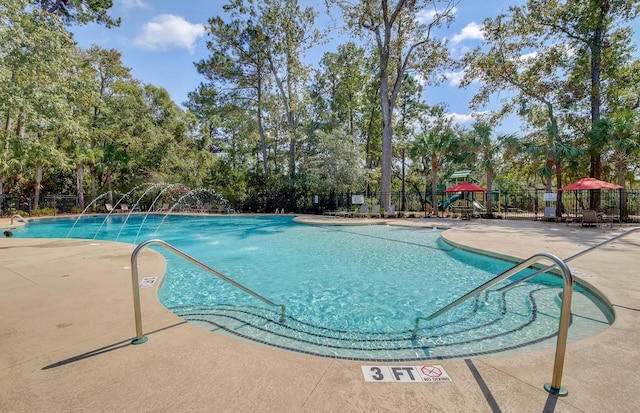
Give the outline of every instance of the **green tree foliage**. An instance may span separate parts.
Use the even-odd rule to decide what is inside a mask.
[[[304,169],[313,179],[317,186],[313,190],[320,191],[348,192],[355,188],[362,187],[366,176],[364,158],[359,144],[344,130],[337,129],[332,133],[318,132],[318,143],[315,154],[311,156],[308,164]]]
[[[362,85],[370,85],[374,80],[371,73],[363,63],[368,60],[365,50],[352,42],[339,45],[336,52],[326,52],[321,59],[312,86],[312,94],[317,116],[315,123],[320,127],[328,129],[342,127],[353,137],[359,139],[363,129],[363,110],[366,106],[366,90]]]
[[[258,129],[260,137],[263,171],[266,178],[269,174],[269,170],[263,112],[268,69],[266,56],[267,38],[263,33],[261,27],[257,26],[250,20],[242,20],[240,16],[229,23],[225,23],[222,18],[218,16],[209,20],[208,33],[212,39],[207,43],[212,55],[208,58],[196,63],[197,71],[213,84],[209,88],[213,90],[225,90],[224,95],[218,97],[240,107],[250,105],[256,109]]]
[[[459,144],[458,136],[455,133],[452,126],[452,120],[446,116],[445,107],[441,105],[436,105],[428,109],[420,120],[420,132],[416,138],[412,143],[410,150],[411,157],[419,163],[421,162],[425,173],[430,173],[431,183],[431,193],[432,197],[431,202],[433,214],[437,215],[438,172],[445,162],[452,161],[458,152]]]
[[[58,15],[67,25],[74,24],[84,24],[92,22],[103,24],[107,27],[120,26],[120,19],[113,20],[107,13],[109,9],[113,6],[113,0],[31,0],[32,3],[46,12]]]
[[[405,75],[408,70],[416,71],[426,79],[431,80],[434,73],[450,60],[445,41],[437,39],[433,33],[433,29],[447,25],[452,21],[455,1],[440,1],[434,0],[412,1],[399,0],[392,2],[385,0],[381,2],[370,0],[349,1],[343,0],[334,0],[330,2],[338,5],[349,28],[354,34],[371,40],[376,46],[379,63],[380,96],[382,120],[382,156],[380,185],[381,191],[380,201],[383,207],[388,208],[390,204],[393,130],[393,114]],[[426,22],[419,20],[417,13],[426,9],[432,11]]]
[[[530,0],[500,16],[484,21],[485,46],[466,55],[466,83],[482,81],[471,104],[477,110],[500,94],[502,107],[467,130],[453,125],[444,105],[426,107],[421,86],[437,83],[436,76],[442,68],[452,65],[445,40],[434,36],[435,28],[447,26],[453,17],[455,1],[421,0],[417,1],[329,0],[328,4],[342,11],[347,31],[366,40],[364,46],[350,40],[323,55],[315,69],[304,64],[305,53],[323,40],[314,26],[316,10],[300,6],[297,0],[229,0],[224,15],[209,20],[209,56],[195,65],[204,80],[185,103],[186,111],[173,103],[165,89],[133,79],[117,51],[94,46],[80,51],[66,26],[94,22],[111,27],[119,22],[108,17],[111,1],[53,1],[7,0],[0,5],[0,114],[3,123],[0,139],[0,192],[39,197],[39,192],[76,193],[83,208],[87,192],[91,201],[107,190],[126,192],[143,182],[164,182],[216,189],[241,210],[266,211],[284,207],[288,211],[314,208],[309,193],[362,191],[380,193],[380,204],[388,206],[392,191],[402,191],[404,208],[405,178],[421,194],[431,186],[432,202],[437,205],[438,181],[461,165],[485,176],[488,186],[506,181],[524,186],[536,184],[540,178],[550,190],[554,173],[558,187],[566,176],[573,178],[595,169],[594,154],[602,159],[601,173],[624,184],[632,179],[639,160],[637,111],[640,104],[640,68],[628,25],[637,14],[637,4],[629,0],[564,1]],[[527,130],[523,137],[493,135],[496,122],[510,112],[520,115]]]
[[[591,123],[592,128],[601,117],[603,91],[602,93],[602,79],[608,77],[607,68],[603,63],[610,49],[620,46],[611,42],[621,30],[628,31],[621,26],[634,19],[640,8],[635,0],[594,0],[584,1],[574,0],[561,3],[548,0],[529,0],[525,6],[510,8],[520,31],[533,36],[540,36],[544,39],[566,44],[574,53],[571,63],[571,81],[575,90],[586,89]],[[590,166],[592,177],[601,178],[601,157],[602,147],[592,143],[589,148],[591,157]]]
[[[0,104],[5,115],[5,137],[9,142],[14,138],[25,155],[21,157],[21,167],[32,169],[33,178],[34,207],[38,205],[42,179],[47,167],[53,165],[63,169],[67,164],[65,155],[57,149],[64,144],[64,138],[77,131],[77,125],[69,108],[69,98],[72,93],[69,82],[75,47],[70,34],[66,31],[57,17],[37,9],[30,10],[23,2],[16,1],[1,10],[9,19],[2,19],[1,37],[6,40],[2,55],[1,68],[2,82]],[[5,143],[4,148],[16,147]]]
[[[491,126],[487,123],[482,121],[477,121],[473,126],[473,132],[471,135],[471,139],[466,142],[469,147],[469,152],[478,159],[479,165],[483,170],[486,181],[486,187],[489,191],[489,195],[487,198],[486,207],[489,212],[493,211],[493,196],[490,195],[493,190],[493,186],[495,174],[501,161],[505,158],[504,155],[518,147],[518,137],[514,134],[500,134],[494,138]]]

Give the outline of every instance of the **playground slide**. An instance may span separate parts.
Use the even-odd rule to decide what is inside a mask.
[[[452,203],[463,197],[463,193],[458,193],[448,198],[442,203],[438,203],[438,207],[440,211],[445,209]]]
[[[478,210],[482,211],[486,211],[486,208],[476,200],[473,201],[473,206]]]

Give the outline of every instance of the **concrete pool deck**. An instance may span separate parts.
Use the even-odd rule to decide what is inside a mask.
[[[373,363],[315,357],[271,348],[213,333],[185,322],[162,307],[156,298],[157,286],[141,289],[143,327],[149,341],[140,345],[130,345],[135,333],[131,286],[130,258],[134,245],[101,241],[0,238],[0,412],[201,412],[210,411],[325,412],[416,411],[439,412],[634,412],[640,404],[640,281],[639,273],[640,231],[568,263],[573,273],[598,289],[611,301],[617,317],[613,325],[602,334],[567,345],[562,385],[570,391],[567,397],[550,396],[542,387],[551,380],[555,349],[547,349],[521,354],[487,356],[479,358],[408,363]],[[483,220],[460,221],[430,218],[388,220],[391,224],[450,228],[443,235],[449,240],[463,246],[519,258],[545,251],[564,258],[622,232],[621,228],[586,228],[544,222]],[[365,383],[361,365],[414,365],[433,364],[442,365],[453,381],[440,383]],[[165,268],[161,255],[145,249],[139,256],[140,277],[162,276]],[[310,216],[300,218],[310,223],[379,223],[384,221]],[[9,228],[9,219],[0,219],[0,228]]]

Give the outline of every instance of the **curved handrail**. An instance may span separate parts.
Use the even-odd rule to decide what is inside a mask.
[[[560,264],[555,261],[557,260],[561,262],[563,261],[551,254],[545,253],[538,253],[517,264],[479,286],[437,311],[425,318],[426,321],[430,321],[464,302],[485,290],[528,267],[542,258],[548,258],[555,262],[555,264],[545,268],[550,269]]]
[[[142,328],[138,273],[137,257],[140,251],[144,248],[150,245],[159,245],[178,255],[196,265],[258,299],[271,306],[280,307],[281,310],[280,319],[281,324],[285,321],[285,306],[277,304],[260,295],[217,271],[164,241],[157,239],[152,239],[143,242],[136,247],[132,253],[131,258],[131,267],[134,307],[136,327],[136,338],[131,342],[134,344],[140,344],[146,342],[147,338],[143,335]]]
[[[18,214],[15,214],[11,216],[11,220],[10,224],[13,225],[13,222],[14,218],[18,218],[18,221],[23,221],[21,222],[27,223],[28,221],[22,217],[22,216]]]
[[[611,238],[588,248],[569,257],[563,260],[565,263],[570,261],[609,243],[626,236],[636,231],[640,230],[640,226],[626,231]],[[548,271],[554,267],[553,265],[544,268],[539,270],[533,273],[515,281],[505,286],[501,287],[496,290],[500,292],[515,286],[520,283],[528,280],[536,276]]]
[[[427,317],[427,321],[434,319],[484,290],[517,273],[532,264],[543,259],[549,259],[555,264],[547,268],[559,267],[562,271],[564,280],[561,311],[560,316],[553,373],[551,383],[545,383],[544,388],[550,393],[561,396],[567,395],[568,391],[561,386],[562,373],[570,320],[572,294],[573,290],[573,278],[569,269],[564,261],[554,255],[547,253],[538,253],[521,262],[488,281],[446,306]],[[413,334],[417,333],[418,323],[421,318],[417,317]]]

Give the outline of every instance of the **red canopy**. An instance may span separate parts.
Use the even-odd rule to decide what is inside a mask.
[[[470,182],[465,181],[445,190],[445,192],[484,192],[488,191],[486,189],[475,184]]]
[[[586,190],[609,189],[619,189],[624,187],[619,185],[610,183],[593,178],[583,178],[571,184],[558,189],[558,191],[577,190]]]
[[[172,191],[173,193],[180,194],[186,194],[190,192],[190,190],[186,188],[182,187],[178,187],[180,188],[174,189]]]

